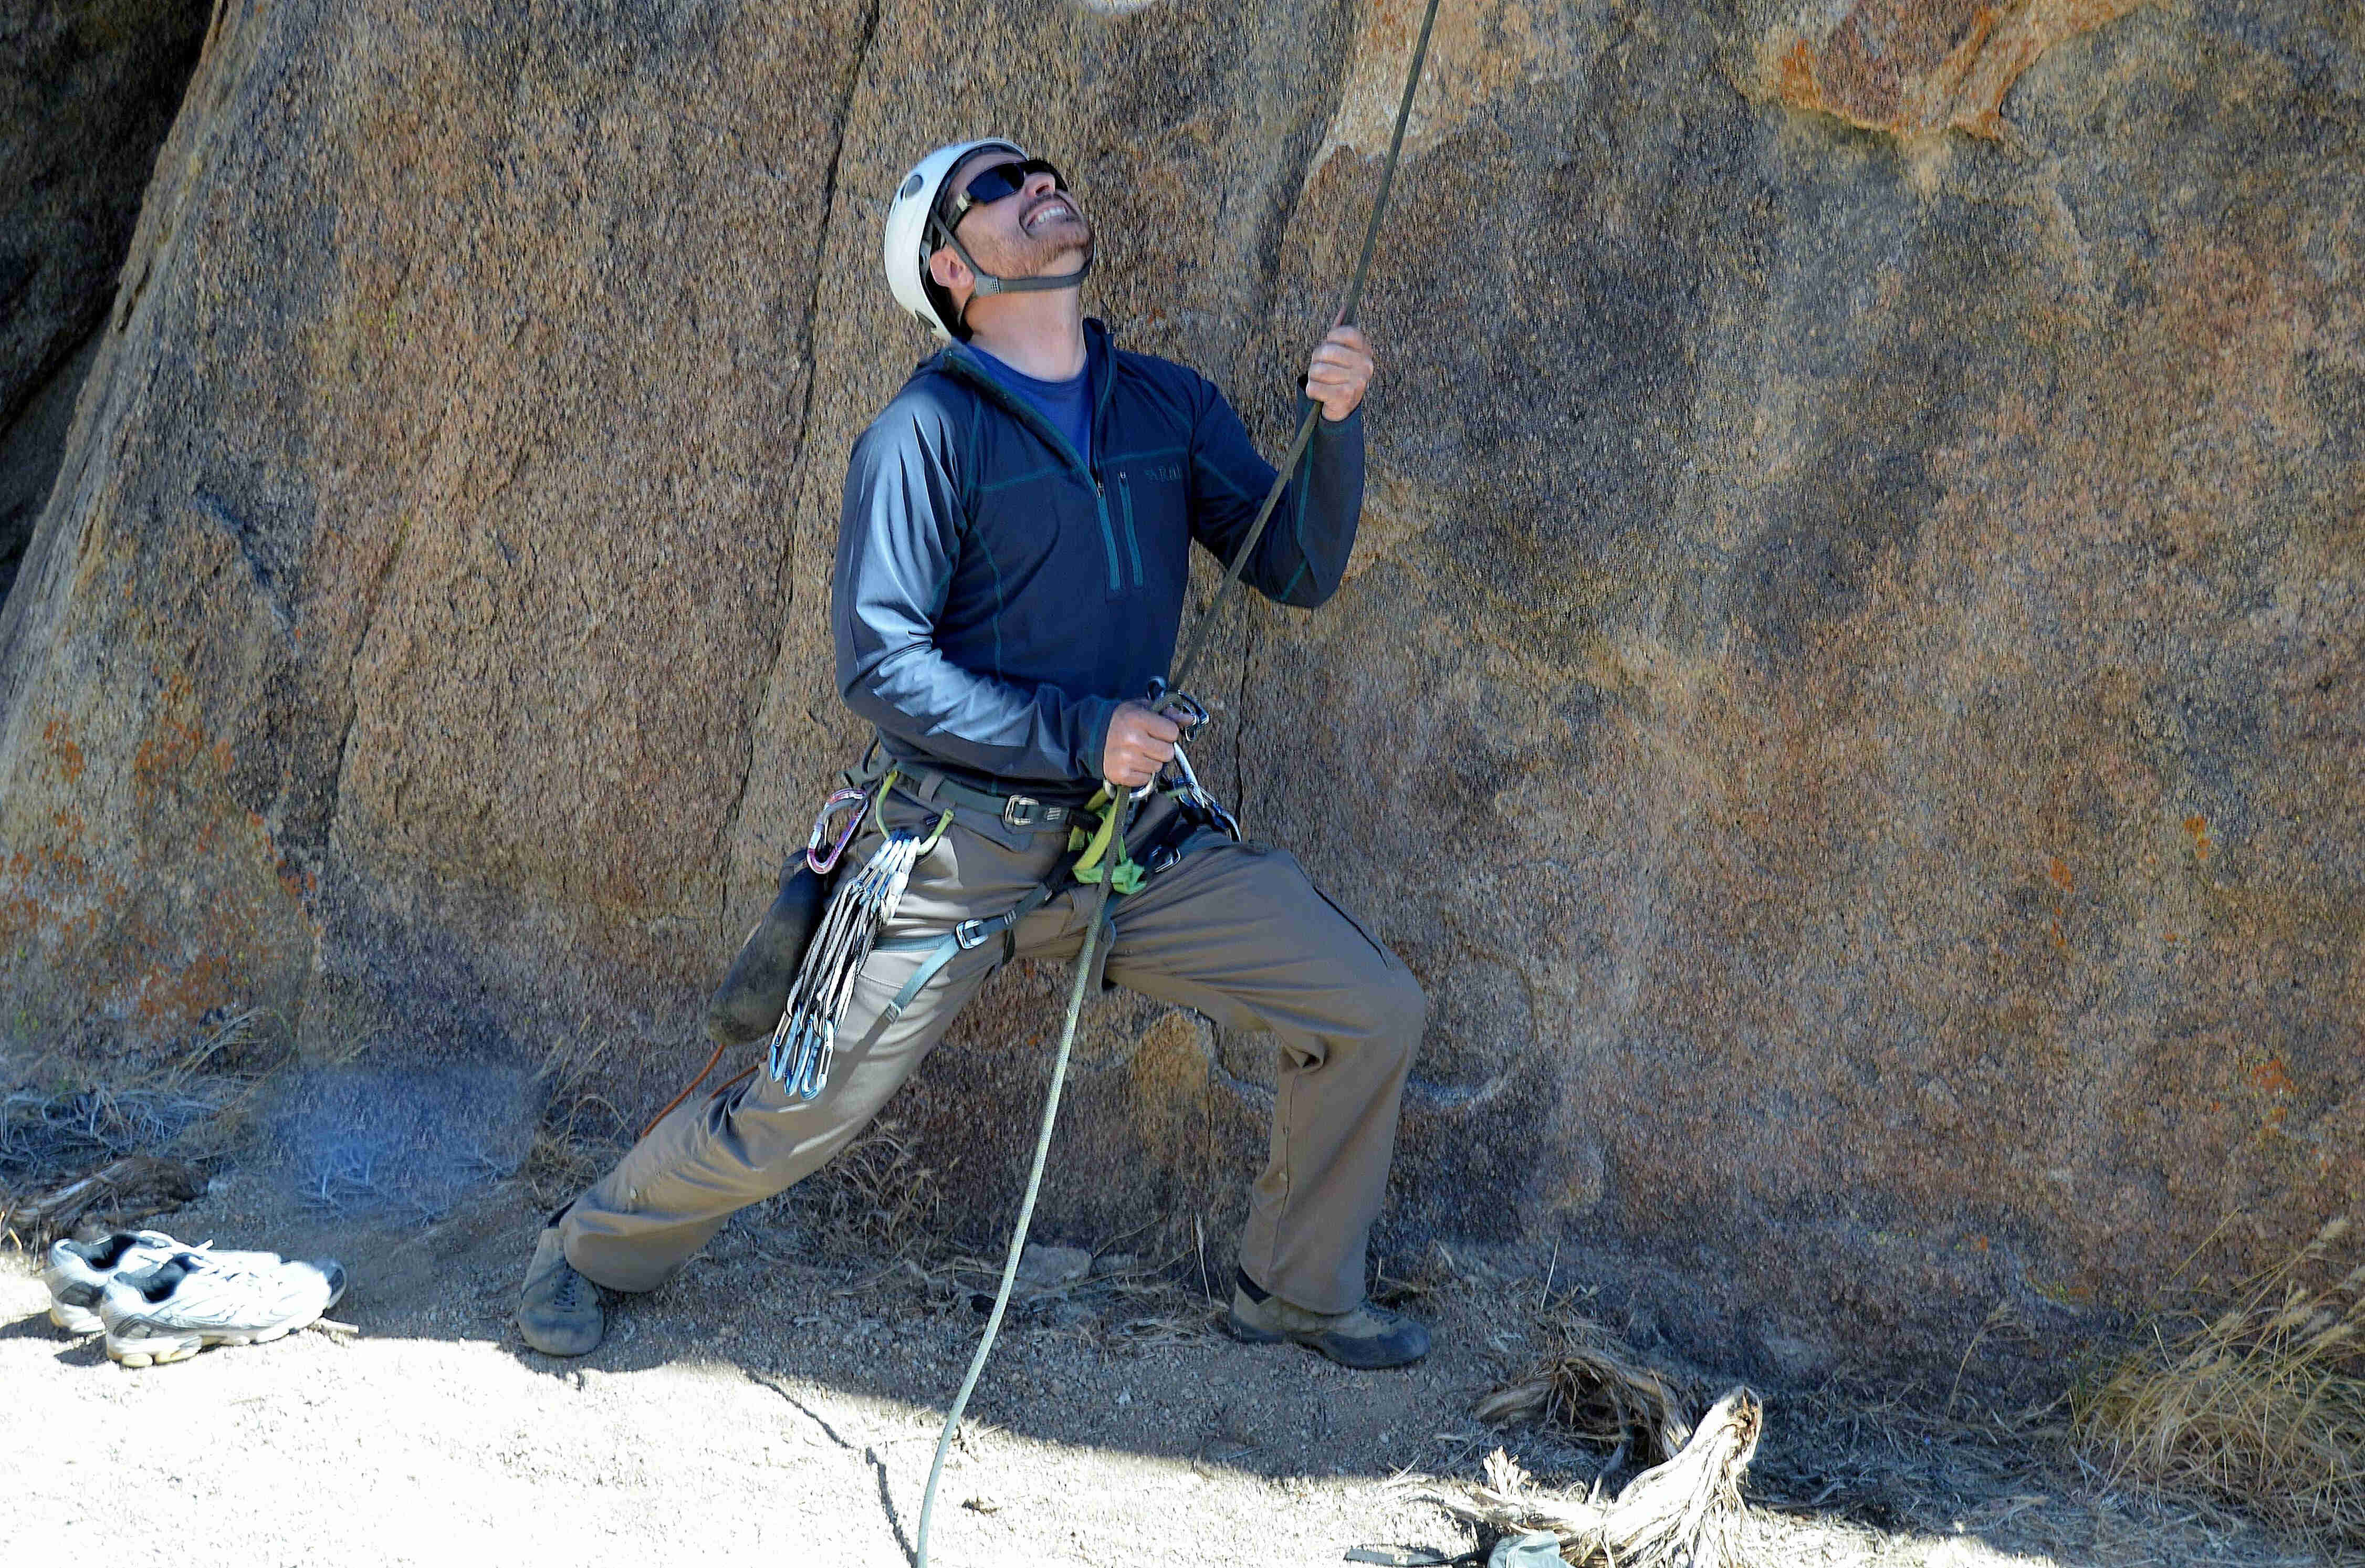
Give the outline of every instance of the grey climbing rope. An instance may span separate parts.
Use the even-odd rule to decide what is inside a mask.
[[[1100,879],[1081,947],[1032,1161],[993,1305],[979,1345],[941,1432],[927,1481],[915,1540],[914,1568],[928,1568],[929,1530],[945,1463],[959,1423],[998,1336],[1028,1235],[1059,1106],[1068,1066],[1102,928],[1115,879],[1113,875]],[[1174,676],[1158,698],[1159,711],[1177,704],[1209,639],[1211,629],[1237,584],[1310,439],[1320,406],[1308,408],[1259,512],[1197,623]],[[1440,0],[1427,0],[1357,267],[1338,319],[1342,325],[1354,319],[1376,246]],[[1121,856],[1135,806],[1149,790],[1127,790],[1111,785],[1112,859]]]
[[[1238,583],[1309,442],[1321,410],[1317,403],[1306,409],[1259,512],[1205,611],[1200,616],[1168,687],[1172,691],[1189,690],[1189,680],[1207,645],[1220,611]],[[1342,325],[1354,322],[1374,252],[1438,7],[1438,0],[1428,0],[1359,259],[1337,321]]]

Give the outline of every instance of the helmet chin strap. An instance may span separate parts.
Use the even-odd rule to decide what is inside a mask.
[[[976,278],[971,298],[1007,293],[1048,291],[1076,287],[1090,275],[1094,262],[1089,252],[1081,268],[1062,274],[1006,278],[987,272],[978,263],[947,226],[939,221],[934,227]]]

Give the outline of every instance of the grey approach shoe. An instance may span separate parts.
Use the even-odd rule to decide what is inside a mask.
[[[553,1226],[542,1230],[522,1286],[515,1317],[523,1338],[529,1347],[553,1356],[581,1356],[598,1348],[604,1334],[604,1317],[598,1287],[575,1270],[565,1258],[559,1228]]]
[[[1431,1343],[1428,1328],[1418,1321],[1365,1300],[1346,1313],[1320,1314],[1297,1307],[1258,1288],[1244,1273],[1239,1273],[1225,1327],[1233,1337],[1254,1344],[1290,1341],[1309,1347],[1336,1362],[1360,1371],[1405,1366],[1426,1356]]]

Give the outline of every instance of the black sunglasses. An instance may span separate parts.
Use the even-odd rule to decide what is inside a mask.
[[[1048,161],[1033,157],[1024,161],[997,164],[983,170],[945,205],[942,221],[947,230],[954,228],[971,208],[993,204],[1021,192],[1035,174],[1049,174],[1055,190],[1063,192],[1068,188],[1059,170]]]

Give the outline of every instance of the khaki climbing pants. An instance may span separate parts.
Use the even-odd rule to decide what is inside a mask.
[[[1205,1014],[1225,1028],[1270,1030],[1280,1048],[1269,1161],[1254,1185],[1239,1263],[1260,1286],[1309,1311],[1345,1311],[1362,1298],[1367,1237],[1382,1201],[1407,1071],[1424,1024],[1425,998],[1407,968],[1319,890],[1288,853],[1200,829],[1184,841],[1180,861],[1109,904],[1114,940],[1103,934],[1107,980]],[[1006,956],[997,937],[955,956],[892,1022],[884,1011],[927,955],[926,949],[874,952],[857,980],[824,1092],[808,1103],[785,1094],[765,1071],[717,1096],[694,1096],[663,1119],[560,1217],[566,1259],[589,1280],[621,1292],[650,1291],[686,1263],[736,1209],[777,1193],[817,1169],[860,1133]],[[919,862],[882,942],[949,932],[958,921],[1003,914],[1052,873],[1065,850],[1066,830],[1012,829],[985,812],[961,809],[938,846]],[[1097,890],[1073,887],[1016,924],[1006,949],[1013,957],[1073,960]],[[926,832],[938,813],[896,791],[881,811],[889,830]],[[1133,841],[1154,834],[1172,803],[1151,796]],[[856,865],[879,844],[869,827],[847,852]]]

